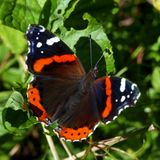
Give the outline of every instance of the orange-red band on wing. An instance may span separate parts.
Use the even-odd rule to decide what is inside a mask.
[[[58,63],[72,62],[76,60],[76,56],[72,54],[63,54],[65,55],[61,55],[59,56],[55,55],[51,57],[47,58],[43,58],[36,60],[36,62],[34,64],[33,68],[35,72],[39,72],[42,71],[43,67],[46,65],[48,65],[55,62]]]
[[[93,129],[91,129],[86,126],[84,126],[84,127],[76,129],[62,127],[56,130],[55,130],[61,138],[63,138],[67,140],[73,141],[77,141],[82,140],[88,137],[93,131]]]
[[[41,121],[45,123],[47,123],[46,120],[47,117],[48,119],[48,116],[45,109],[44,108],[41,104],[40,101],[40,96],[39,92],[37,88],[34,88],[30,83],[28,90],[27,94],[28,93],[27,97],[28,95],[28,100],[30,104],[34,107],[37,107],[41,112],[42,110],[42,114],[39,116],[38,117],[39,121]]]
[[[109,77],[108,76],[105,80],[106,92],[107,99],[106,100],[106,105],[104,111],[102,112],[102,116],[103,118],[107,118],[110,113],[112,109],[112,105],[111,96],[112,92],[111,87],[111,82]]]

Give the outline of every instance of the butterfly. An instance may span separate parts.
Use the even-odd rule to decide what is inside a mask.
[[[29,47],[26,62],[29,72],[34,76],[28,86],[27,92],[28,102],[31,109],[40,122],[44,122],[47,126],[57,121],[57,126],[54,130],[60,138],[70,141],[80,141],[85,139],[90,136],[98,125],[100,121],[106,124],[117,118],[118,115],[125,109],[134,105],[140,96],[140,92],[136,84],[124,78],[113,76],[105,76],[97,79],[97,67],[95,67],[86,73],[79,59],[67,45],[58,37],[40,25],[31,24],[28,28],[26,35]]]

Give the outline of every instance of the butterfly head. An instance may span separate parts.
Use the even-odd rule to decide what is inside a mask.
[[[98,67],[96,65],[91,71],[92,73],[92,77],[95,79],[97,77],[98,71]]]

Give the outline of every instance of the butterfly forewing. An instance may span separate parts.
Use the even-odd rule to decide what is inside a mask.
[[[26,34],[26,35],[28,42],[29,47],[28,52],[26,63],[30,72],[34,74],[54,75],[58,74],[58,77],[60,74],[65,75],[63,71],[67,72],[70,71],[70,74],[81,76],[81,75],[85,74],[85,72],[76,55],[74,55],[72,50],[62,41],[55,35],[50,32],[47,30],[42,26],[34,25],[30,25]]]
[[[73,53],[71,49],[62,41],[56,36],[47,30],[42,26],[34,25],[30,25],[26,34],[27,40],[28,38],[29,48],[26,63],[30,72],[34,74],[34,77],[30,84],[28,88],[28,100],[33,111],[38,117],[40,121],[46,122],[46,118],[51,119],[53,114],[59,112],[62,105],[62,103],[60,104],[69,94],[75,83],[77,83],[79,79],[85,75],[85,71],[84,71],[83,67],[78,59]]]

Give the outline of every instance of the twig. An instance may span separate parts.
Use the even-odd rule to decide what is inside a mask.
[[[15,155],[19,150],[20,149],[20,145],[18,144],[17,144],[10,150],[9,154],[11,157]]]
[[[110,139],[99,141],[95,147],[94,145],[91,149],[92,152],[95,152],[101,149],[103,149],[107,147],[107,146],[111,146],[119,142],[126,140],[128,138],[120,137],[122,136],[118,136]],[[81,152],[80,152],[75,155],[77,158],[83,157],[86,152],[86,150],[85,150]],[[68,158],[63,159],[65,160],[70,160],[69,156]]]
[[[25,72],[27,72],[27,68],[24,58],[22,56],[18,56],[17,59],[19,63],[22,67]]]
[[[91,150],[92,144],[89,144],[89,146],[86,150],[85,153],[81,159],[84,160],[88,157],[87,156]]]
[[[131,155],[128,153],[120,149],[115,147],[111,147],[110,149],[114,151],[118,152],[129,157],[129,158],[134,160],[138,160],[138,158],[133,155]]]
[[[122,76],[122,74],[123,74],[129,69],[126,67],[122,68],[116,75],[117,76]]]
[[[61,139],[60,140],[60,141],[65,150],[68,155],[68,158],[71,160],[75,160],[77,158],[73,155],[72,155],[65,142]]]
[[[48,144],[50,148],[51,154],[52,152],[53,158],[55,160],[59,160],[59,158],[58,154],[56,150],[56,148],[52,139],[52,137],[46,134],[45,134]],[[45,127],[43,123],[41,123],[42,125],[43,131],[46,133],[48,133],[48,131]]]

